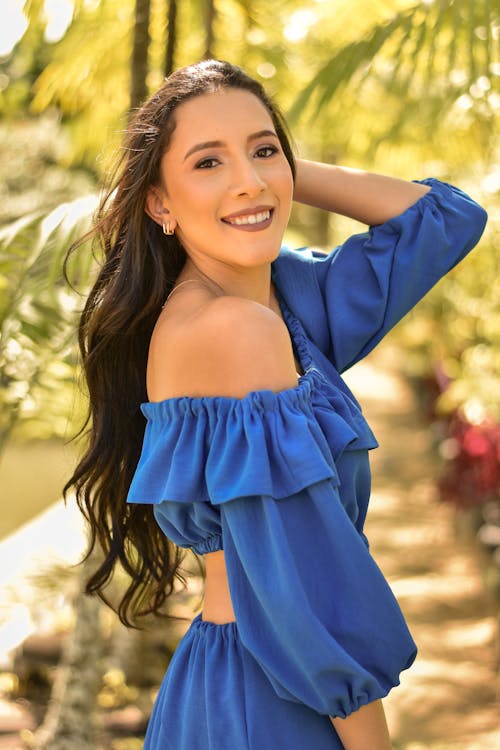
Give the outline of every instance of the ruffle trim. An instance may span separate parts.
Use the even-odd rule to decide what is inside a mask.
[[[376,448],[377,443],[361,412],[329,384],[318,371],[312,367],[299,379],[296,387],[278,392],[267,390],[252,391],[240,399],[224,397],[180,397],[142,404],[141,409],[147,421],[142,453],[128,496],[128,502],[157,504],[165,500],[188,503],[199,502],[224,503],[238,497],[269,496],[278,499],[288,497],[317,482],[329,480],[338,486],[339,478],[335,462],[345,449]]]

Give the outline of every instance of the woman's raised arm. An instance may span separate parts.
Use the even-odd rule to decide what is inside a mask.
[[[429,190],[428,186],[400,179],[349,168],[298,159],[294,195],[296,201],[350,217],[369,225],[381,224],[406,210]]]

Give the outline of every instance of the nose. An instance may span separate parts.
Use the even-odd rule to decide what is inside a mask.
[[[238,196],[245,196],[253,197],[258,195],[265,190],[267,184],[260,171],[258,163],[253,159],[246,156],[237,161],[234,167],[233,178],[233,192]]]

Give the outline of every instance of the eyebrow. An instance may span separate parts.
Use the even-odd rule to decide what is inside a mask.
[[[191,155],[196,152],[207,149],[224,147],[226,145],[223,141],[217,140],[210,141],[202,142],[195,145],[185,154],[184,161]],[[271,130],[266,129],[250,134],[247,139],[247,143],[265,136],[271,136],[278,139],[277,133]]]

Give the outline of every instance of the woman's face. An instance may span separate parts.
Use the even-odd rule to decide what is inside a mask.
[[[184,102],[175,111],[175,127],[170,144],[161,161],[161,187],[151,189],[148,201],[148,212],[158,221],[158,210],[167,211],[159,223],[170,221],[189,256],[206,270],[213,270],[221,264],[249,268],[268,263],[277,257],[290,213],[293,189],[293,178],[270,115],[260,100],[248,91],[237,89],[226,89],[216,93],[203,95]],[[152,208],[156,209],[157,215],[153,215]]]

